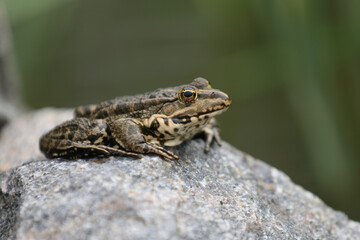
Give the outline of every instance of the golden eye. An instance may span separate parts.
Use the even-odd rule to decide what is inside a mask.
[[[197,100],[198,91],[197,88],[193,87],[185,87],[180,90],[179,95],[180,100],[187,104],[190,104]]]

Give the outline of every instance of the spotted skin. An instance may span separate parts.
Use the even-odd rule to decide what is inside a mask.
[[[73,159],[85,157],[111,156],[122,155],[140,158],[140,155],[119,149],[116,143],[111,136],[106,121],[100,119],[93,121],[86,118],[76,118],[59,125],[50,132],[42,136],[40,143],[40,150],[49,158],[54,158],[59,157],[69,159]]]
[[[155,91],[139,95],[124,97],[120,97],[95,105],[81,106],[75,109],[75,118],[59,125],[41,137],[40,142],[40,150],[49,158],[64,158],[69,159],[114,156],[120,155],[140,158],[142,154],[152,153],[170,160],[178,159],[177,155],[166,149],[165,146],[174,146],[192,138],[196,135],[201,134],[205,135],[205,152],[208,152],[213,141],[220,145],[220,139],[215,119],[213,117],[225,111],[229,106],[231,101],[227,95],[219,90],[211,88],[207,80],[198,78],[189,84],[171,88],[159,89]]]

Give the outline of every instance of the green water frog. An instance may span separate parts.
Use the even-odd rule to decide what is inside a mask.
[[[81,106],[75,109],[74,118],[59,125],[41,137],[40,142],[40,150],[49,158],[64,158],[68,159],[113,156],[120,155],[140,158],[142,154],[153,153],[171,160],[179,158],[172,152],[163,146],[174,146],[192,138],[196,135],[201,134],[205,135],[205,152],[209,151],[211,143],[214,141],[220,145],[220,139],[216,123],[213,117],[224,112],[229,106],[231,101],[227,94],[211,87],[208,81],[202,78],[198,78],[189,84],[176,87],[165,88],[139,95],[120,97],[94,105]]]

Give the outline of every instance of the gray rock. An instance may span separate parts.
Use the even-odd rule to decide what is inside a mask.
[[[208,155],[203,153],[204,143],[203,139],[195,139],[172,149],[181,157],[178,161],[170,162],[165,161],[156,156],[144,156],[140,161],[122,157],[111,157],[107,159],[75,160],[47,160],[39,153],[30,152],[28,160],[22,159],[23,164],[0,173],[0,231],[1,239],[360,239],[360,224],[348,219],[346,215],[327,206],[316,196],[293,183],[284,173],[232,147],[224,142],[222,147],[214,147]],[[42,116],[54,114],[53,110],[43,110]],[[48,119],[40,127],[44,130],[49,126],[45,124]],[[37,133],[41,132],[34,127],[32,131]]]
[[[58,124],[72,118],[72,110],[60,110],[47,108],[32,113],[28,113],[13,119],[2,129],[0,136],[0,172],[20,165],[26,162],[44,158],[39,149],[38,143],[40,136]]]

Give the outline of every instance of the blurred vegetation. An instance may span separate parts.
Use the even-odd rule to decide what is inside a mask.
[[[200,0],[167,1],[163,0],[143,1],[120,0],[116,1],[74,0],[4,0],[6,5],[14,37],[14,45],[22,80],[24,99],[29,106],[36,108],[47,106],[72,107],[87,103],[94,103],[122,95],[129,95],[190,82],[194,77],[202,76],[210,80],[213,86],[229,93],[233,100],[230,110],[219,117],[223,137],[226,141],[284,171],[297,183],[321,197],[325,202],[336,209],[345,211],[351,218],[360,220],[360,193],[358,185],[360,181],[360,27],[360,0],[289,0],[285,1],[267,0],[220,1]]]

